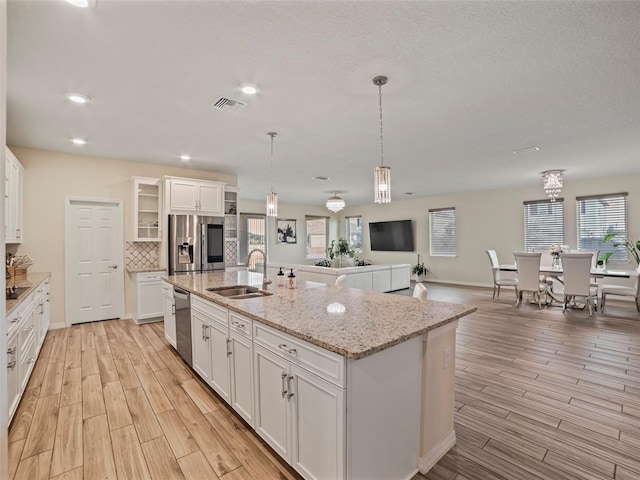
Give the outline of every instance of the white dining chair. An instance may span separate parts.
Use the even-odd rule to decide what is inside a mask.
[[[552,267],[553,265],[553,258],[549,249],[533,249],[533,253],[540,253],[541,255],[540,262],[540,266],[543,267]]]
[[[637,311],[640,312],[640,264],[636,271],[635,283],[634,287],[623,286],[619,285],[603,285],[600,287],[601,297],[601,309],[604,313],[606,299],[608,295],[612,295],[628,297],[634,297]]]
[[[599,255],[599,250],[571,250],[571,253],[576,253],[593,254],[593,256],[591,262],[591,268],[592,270],[596,269]],[[595,278],[591,278],[590,285],[593,287],[599,287],[599,285],[596,280]]]
[[[346,275],[344,274],[342,275],[341,275],[336,278],[335,285],[336,287],[341,288],[343,285]]]
[[[500,290],[500,286],[517,286],[517,278],[502,278],[500,273],[500,266],[497,255],[495,250],[485,250],[490,260],[491,266],[494,285],[493,294],[493,300],[498,296],[499,298]],[[517,297],[517,290],[516,295]]]
[[[563,313],[571,301],[575,302],[576,297],[585,297],[590,317],[594,311],[597,307],[596,303],[598,288],[591,285],[591,265],[593,253],[560,253],[563,269],[564,294]]]
[[[416,298],[420,298],[418,299],[426,300],[427,296],[427,288],[421,283],[416,283],[415,288],[414,286],[413,297]]]
[[[520,306],[524,292],[529,292],[533,294],[534,298],[538,303],[540,310],[542,307],[542,298],[544,293],[546,301],[546,293],[547,285],[540,281],[540,263],[541,253],[534,253],[514,252],[515,262],[516,260],[517,276],[518,280],[516,288],[517,302],[516,307]]]

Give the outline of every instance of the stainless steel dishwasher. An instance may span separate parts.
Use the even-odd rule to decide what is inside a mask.
[[[190,303],[190,294],[189,292],[174,286],[175,319],[176,323],[176,343],[178,353],[189,366],[192,366],[192,349],[191,326]]]

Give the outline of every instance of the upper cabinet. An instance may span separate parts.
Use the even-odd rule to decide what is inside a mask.
[[[132,177],[133,187],[133,241],[141,241],[160,242],[162,238],[161,231],[162,189],[160,179],[143,177]]]
[[[20,163],[8,147],[5,147],[5,232],[6,238],[5,243],[22,243],[22,222],[24,169]]]
[[[225,205],[224,209],[225,213],[225,239],[230,241],[231,240],[238,240],[238,221],[239,213],[238,215],[237,197],[238,195],[236,187],[225,187],[224,198]]]
[[[187,179],[171,178],[168,180],[169,190],[169,213],[183,214],[186,213],[217,216],[224,216],[224,204],[223,199],[224,187],[224,183],[205,181],[198,181]]]

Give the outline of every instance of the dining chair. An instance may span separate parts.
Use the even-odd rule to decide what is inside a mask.
[[[619,285],[603,285],[600,287],[601,295],[601,308],[604,313],[606,298],[609,295],[613,295],[629,297],[635,297],[636,308],[639,313],[640,311],[640,265],[638,265],[636,272],[634,287],[623,286]]]
[[[485,250],[490,260],[494,284],[493,295],[493,299],[497,298],[496,297],[496,291],[499,298],[500,288],[502,286],[517,286],[517,278],[502,278],[500,274],[500,266],[497,255],[495,250]],[[516,295],[517,297],[517,290]]]
[[[564,293],[563,312],[565,311],[570,301],[575,301],[575,297],[585,297],[590,317],[592,315],[594,307],[597,311],[596,303],[598,288],[591,285],[591,265],[593,253],[560,253],[563,268],[564,286]]]
[[[591,268],[592,270],[596,269],[599,255],[599,250],[571,250],[571,253],[583,253],[588,254],[586,253],[593,254],[593,256],[591,262]],[[596,278],[591,278],[590,285],[593,287],[599,287],[599,285]]]
[[[422,300],[426,300],[427,296],[427,290],[425,286],[421,283],[416,283],[415,288],[414,286],[413,296],[414,298],[418,298]]]
[[[517,300],[516,307],[519,307],[522,301],[523,292],[529,292],[533,294],[538,303],[540,310],[542,307],[542,294],[546,293],[547,285],[540,281],[540,265],[541,253],[534,253],[514,252],[517,272],[517,283],[516,290]]]
[[[344,274],[339,276],[338,276],[335,281],[335,286],[339,288],[341,288],[346,277],[346,275]]]
[[[552,267],[553,265],[553,258],[549,249],[533,249],[533,253],[540,253],[541,255],[540,262],[540,266],[543,267]]]

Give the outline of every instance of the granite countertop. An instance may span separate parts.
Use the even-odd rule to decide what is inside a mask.
[[[164,277],[167,281],[196,295],[311,343],[349,358],[359,359],[398,344],[444,325],[476,311],[474,306],[416,299],[412,297],[347,288],[339,288],[315,282],[298,282],[298,288],[291,289],[273,284],[268,285],[266,289],[272,296],[243,299],[226,298],[205,289],[242,285],[262,286],[262,274],[246,272],[235,272],[183,275]],[[331,306],[345,309],[342,313],[330,313],[327,308]]]
[[[37,272],[33,273],[29,272],[25,275],[15,276],[6,280],[6,288],[17,287],[27,287],[27,289],[22,293],[18,299],[6,300],[6,316],[10,315],[16,307],[18,307],[28,296],[34,289],[50,276],[50,272]]]
[[[285,272],[292,268],[295,270],[307,272],[315,272],[338,276],[343,274],[360,273],[390,269],[394,267],[397,268],[410,268],[411,264],[375,264],[363,266],[331,267],[325,267],[313,265],[299,264],[284,264],[282,265],[267,265],[271,268],[282,268]]]
[[[126,271],[130,273],[138,273],[151,272],[166,271],[166,268],[158,267],[128,267],[127,266]]]

